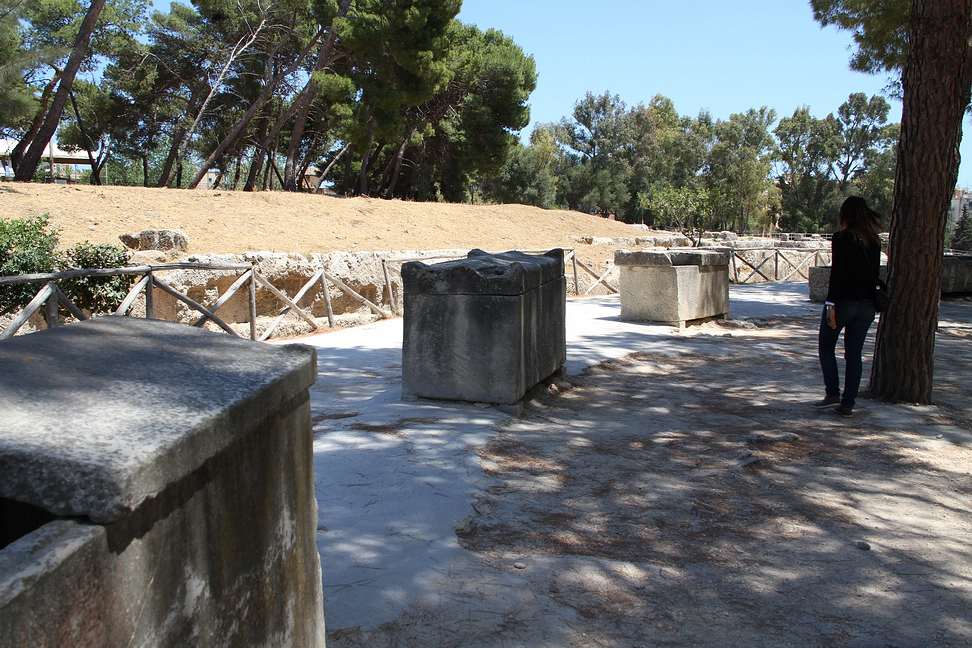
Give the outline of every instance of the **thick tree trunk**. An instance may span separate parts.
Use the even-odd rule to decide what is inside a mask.
[[[42,125],[50,102],[51,97],[63,71],[55,68],[55,73],[50,81],[46,84],[39,102],[38,109],[33,119],[30,127],[11,152],[10,158],[12,166],[15,172],[19,165],[24,152],[30,144]]]
[[[43,123],[20,160],[15,173],[15,180],[27,182],[31,180],[42,157],[44,148],[51,142],[59,124],[60,118],[77,72],[83,60],[99,16],[107,0],[93,0],[80,26],[76,40]]]
[[[945,227],[949,204],[958,174],[962,122],[972,89],[972,4],[966,0],[913,0],[909,28],[909,52],[902,77],[903,108],[890,233],[888,280],[891,293],[891,306],[881,317],[877,332],[870,388],[874,397],[895,402],[931,403],[932,394],[935,338],[939,307]]]

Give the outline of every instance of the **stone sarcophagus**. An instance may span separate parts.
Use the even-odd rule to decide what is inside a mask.
[[[308,387],[317,379],[315,349],[299,345],[273,347],[169,322],[106,316],[0,342],[0,648],[84,646],[114,647],[325,646],[320,559],[316,545],[317,514]]]
[[[492,254],[473,249],[465,259],[429,265],[419,262],[405,263],[402,269],[404,296],[403,366],[403,396],[508,404],[518,402],[528,389],[557,371],[566,360],[566,290],[562,249],[555,249],[543,255],[532,255],[514,251]]]
[[[615,254],[615,263],[620,269],[621,320],[653,322],[684,326],[691,321],[726,316],[729,311],[729,286],[728,256],[726,252],[705,250],[685,251],[636,251],[618,250]]]

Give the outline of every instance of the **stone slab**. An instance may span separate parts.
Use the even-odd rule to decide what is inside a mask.
[[[619,266],[680,266],[693,265],[697,266],[722,265],[727,265],[729,261],[729,253],[721,250],[671,250],[667,251],[649,250],[631,251],[622,249],[615,252],[615,264]]]
[[[404,290],[404,324],[402,354],[403,397],[511,404],[519,400],[529,388],[558,370],[566,360],[565,310],[566,284],[563,269],[563,250],[557,249],[543,255],[530,255],[519,252],[487,254],[474,250],[467,259],[436,264],[405,263],[402,271]]]
[[[61,516],[84,516],[96,522],[111,522],[192,472],[233,441],[237,432],[248,430],[266,415],[314,383],[316,376],[315,349],[301,345],[271,346],[173,323],[124,317],[105,317],[0,341],[0,497],[33,504]]]
[[[491,254],[477,249],[469,252],[467,258],[428,265],[421,262],[408,262],[403,264],[401,272],[405,291],[410,294],[436,294],[519,295],[563,275],[563,264],[564,254],[562,249],[554,249],[542,255],[534,255],[513,251]]]

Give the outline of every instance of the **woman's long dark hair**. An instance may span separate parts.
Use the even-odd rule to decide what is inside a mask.
[[[881,230],[881,215],[869,208],[865,200],[858,196],[851,196],[844,201],[839,211],[839,223],[842,229],[848,230],[858,239],[865,242],[880,242],[879,234]]]

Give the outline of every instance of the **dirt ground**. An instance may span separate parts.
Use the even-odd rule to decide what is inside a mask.
[[[62,246],[84,241],[120,244],[118,235],[150,229],[181,229],[188,235],[191,253],[240,253],[250,251],[296,252],[302,254],[338,251],[392,251],[437,249],[538,250],[556,247],[576,247],[581,258],[610,258],[614,252],[600,245],[596,251],[575,239],[586,237],[632,237],[646,234],[645,229],[577,212],[545,210],[523,205],[475,205],[413,202],[277,192],[248,192],[157,189],[130,187],[2,183],[0,187],[0,218],[20,218],[47,213],[59,229]]]
[[[478,452],[485,475],[469,518],[455,529],[470,557],[466,565],[441,569],[439,597],[412,606],[394,621],[375,629],[333,628],[328,635],[329,648],[469,647],[836,646],[855,648],[966,647],[972,645],[972,478],[972,382],[966,370],[972,360],[972,304],[958,302],[944,305],[936,371],[938,404],[923,407],[860,401],[853,419],[809,407],[818,396],[814,317],[758,323],[758,328],[741,330],[713,324],[673,335],[663,351],[637,354],[595,366],[563,388],[535,391],[524,416],[507,420]]]

